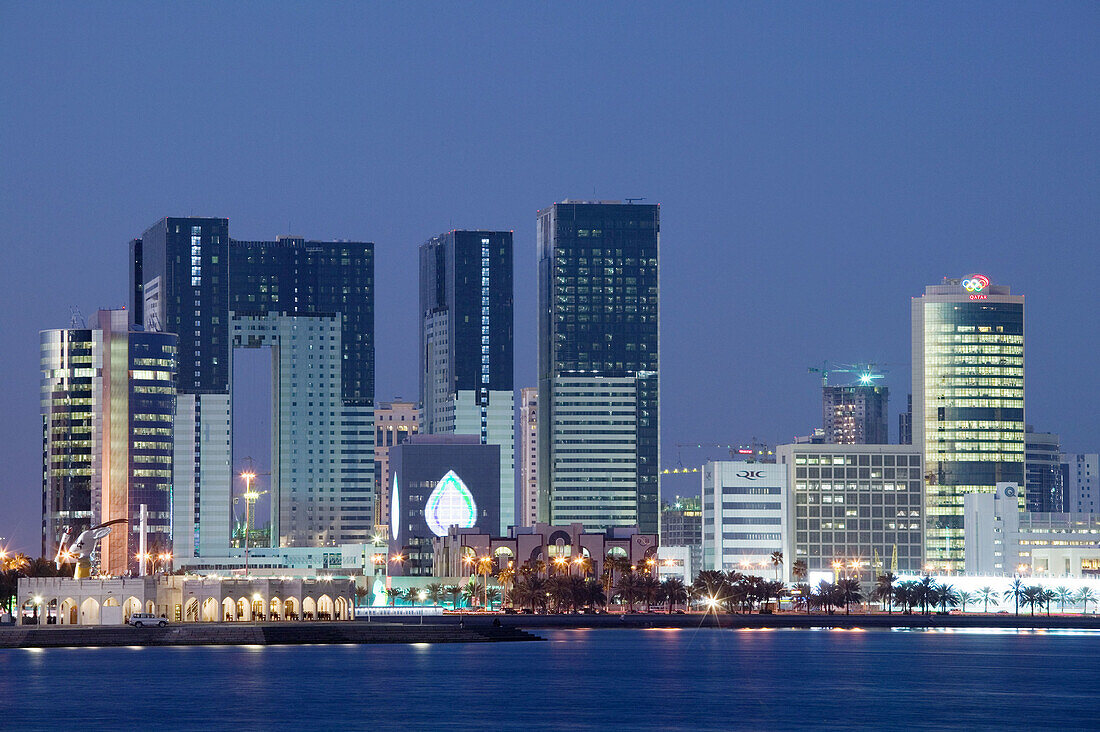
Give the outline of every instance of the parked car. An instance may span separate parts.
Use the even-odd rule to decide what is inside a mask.
[[[151,613],[132,613],[127,622],[129,626],[138,627],[153,626],[164,627],[168,623],[167,619],[155,615]]]

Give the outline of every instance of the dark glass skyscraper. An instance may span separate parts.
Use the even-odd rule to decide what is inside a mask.
[[[642,532],[657,533],[659,522],[659,403],[659,205],[564,201],[538,213],[539,285],[539,441],[540,519],[559,525],[577,521],[591,527],[638,526]]]
[[[179,391],[176,432],[194,439],[176,439],[176,556],[221,555],[229,548],[235,478],[232,474],[232,358],[234,349],[268,347],[272,349],[273,419],[271,480],[273,541],[283,546],[322,545],[364,540],[373,530],[373,443],[374,357],[373,244],[362,242],[320,242],[285,236],[273,241],[231,241],[226,218],[165,218],[131,243],[131,318],[151,330],[171,330],[179,333]]]
[[[480,443],[500,445],[500,526],[492,530],[504,534],[514,520],[513,258],[512,233],[503,231],[451,231],[423,243],[419,251],[420,377],[421,431],[426,434],[466,434],[478,436]]]

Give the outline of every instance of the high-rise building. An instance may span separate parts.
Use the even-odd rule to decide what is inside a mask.
[[[636,525],[643,533],[657,533],[659,522],[659,330],[659,205],[564,201],[538,212],[539,288],[539,440],[540,520],[558,524],[580,522],[591,529]]]
[[[391,402],[378,402],[375,412],[375,524],[384,527],[389,527],[390,504],[389,477],[389,449],[404,442],[419,431],[419,411],[415,403],[396,400]]]
[[[958,279],[945,279],[942,285],[928,286],[922,296],[912,300],[913,444],[924,451],[926,476],[926,560],[951,571],[963,571],[964,535],[963,495],[971,492],[995,492],[997,483],[1010,482],[1024,485],[1025,452],[1024,447],[1024,297],[1011,294],[1009,286],[991,284],[987,277],[977,274]]]
[[[429,240],[420,246],[420,373],[421,431],[426,434],[467,434],[479,436],[481,444],[500,445],[500,534],[515,523],[513,337],[513,263],[512,232],[499,231],[452,231]]]
[[[516,518],[520,526],[532,526],[538,521],[538,467],[537,452],[538,422],[537,387],[525,387],[521,390],[520,407],[520,507]]]
[[[689,583],[693,579],[693,575],[701,567],[702,557],[702,506],[700,498],[676,496],[674,502],[662,504],[660,543],[662,549],[668,547],[680,547],[689,549],[688,576]]]
[[[1064,491],[1062,478],[1060,441],[1058,434],[1034,432],[1031,425],[1027,425],[1025,435],[1025,487],[1024,492],[1026,512],[1064,512]]]
[[[787,471],[783,465],[734,461],[713,461],[705,464],[702,471],[702,569],[723,571],[736,570],[762,575],[772,571],[772,553],[785,551],[789,534]]]
[[[177,338],[174,334],[145,332],[141,327],[129,328],[126,310],[101,310],[96,314],[92,328],[42,331],[41,338],[43,442],[43,556],[52,556],[66,526],[76,535],[90,526],[118,519],[128,520],[127,526],[117,527],[99,545],[99,571],[116,576],[137,570],[141,505],[147,506],[147,548],[160,552],[172,552],[173,446],[173,420],[175,411]]]
[[[900,572],[920,572],[923,566],[923,505],[921,453],[918,447],[891,445],[837,445],[791,444],[777,447],[778,460],[786,472],[790,493],[788,513],[792,527],[785,553],[786,562],[805,561],[812,585],[824,574],[833,575],[835,563],[843,563],[846,573],[853,569],[867,580],[885,570]]]
[[[827,444],[885,444],[889,442],[888,415],[888,387],[858,384],[846,386],[822,386],[823,424]]]
[[[391,557],[400,557],[390,565],[390,575],[433,575],[433,539],[447,536],[452,526],[461,529],[477,528],[491,531],[500,525],[499,508],[500,490],[499,445],[482,443],[476,435],[440,434],[419,434],[390,449],[391,520],[389,545]]]
[[[899,444],[912,444],[912,393],[907,396],[907,410],[899,415]]]
[[[270,348],[272,366],[271,537],[280,546],[321,546],[365,541],[373,530],[374,361],[373,244],[360,242],[322,242],[282,236],[275,241],[231,241],[226,218],[164,218],[131,243],[131,321],[152,330],[179,333],[179,392],[176,418],[174,535],[176,557],[222,556],[230,545],[233,493],[245,484],[233,475],[232,358],[238,348]]]
[[[1068,513],[1100,513],[1100,453],[1063,453],[1060,458],[1065,502],[1064,510]]]

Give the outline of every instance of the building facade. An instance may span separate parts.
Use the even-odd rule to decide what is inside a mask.
[[[1030,512],[1051,512],[1060,513],[1066,510],[1061,462],[1060,440],[1058,434],[1034,432],[1029,424],[1025,433],[1025,482],[1024,495],[1026,499],[1026,510]]]
[[[1025,469],[1024,320],[1024,297],[1012,294],[1008,285],[993,285],[984,275],[973,275],[927,287],[923,295],[912,300],[913,444],[924,450],[927,523],[925,552],[928,562],[960,572],[964,564],[964,526],[963,495],[975,492],[994,492],[997,482],[1013,482],[1023,486]]]
[[[404,442],[411,436],[419,433],[419,410],[415,403],[396,400],[391,402],[380,402],[375,409],[375,454],[375,524],[379,527],[388,527],[390,511],[389,466],[389,449]]]
[[[320,242],[285,236],[273,241],[231,241],[226,218],[166,218],[131,242],[131,322],[150,330],[179,333],[179,369],[176,419],[174,541],[178,556],[223,555],[231,544],[232,502],[244,484],[233,475],[232,364],[235,349],[270,348],[272,365],[271,536],[279,546],[320,545],[365,541],[373,529],[374,292],[373,244],[361,242]]]
[[[1060,459],[1064,490],[1066,500],[1065,511],[1072,513],[1100,513],[1100,495],[1098,481],[1100,477],[1100,453],[1063,453]]]
[[[812,578],[816,574],[832,574],[835,561],[870,573],[866,577],[888,570],[895,572],[920,572],[924,566],[923,547],[924,506],[922,452],[914,446],[886,445],[828,445],[795,444],[778,446],[777,453],[791,490],[787,511],[792,527],[785,553],[787,563],[804,560]]]
[[[53,556],[66,526],[74,536],[93,525],[120,519],[128,520],[126,527],[117,527],[98,546],[98,566],[101,573],[117,576],[137,571],[141,505],[147,506],[146,547],[155,553],[172,552],[173,468],[173,425],[176,403],[177,338],[174,334],[146,332],[139,328],[129,328],[126,310],[101,310],[95,315],[92,328],[41,332],[43,444],[43,556]]]
[[[540,489],[539,520],[559,524],[579,522],[588,527],[638,526],[643,533],[657,533],[659,526],[659,205],[564,201],[539,212],[537,230],[539,265],[539,337],[538,450]]]
[[[660,541],[662,548],[673,547],[687,548],[690,557],[689,570],[697,572],[702,562],[702,505],[699,498],[677,496],[673,502],[662,505]]]
[[[401,558],[388,569],[391,575],[433,575],[433,538],[446,536],[452,526],[462,529],[478,528],[494,534],[500,523],[500,445],[483,444],[477,435],[419,434],[390,449],[391,520],[389,545],[390,555]]]
[[[470,434],[479,436],[481,444],[500,445],[500,532],[515,522],[513,337],[513,263],[512,232],[499,231],[452,231],[429,240],[420,246],[420,399],[422,411],[421,430],[426,434]]]
[[[1068,578],[1100,578],[1100,515],[1090,513],[1024,512],[1019,487],[1016,483],[1000,483],[995,493],[967,494],[965,501],[966,574],[993,576],[1026,576]]]
[[[823,426],[827,444],[885,444],[889,442],[888,412],[889,392],[887,387],[857,384],[846,386],[822,386],[822,399]]]
[[[517,521],[519,526],[532,526],[538,521],[539,489],[537,449],[538,445],[538,391],[536,387],[526,387],[521,390],[520,409],[520,500]]]
[[[773,569],[772,558],[773,552],[785,552],[789,532],[787,470],[785,465],[734,461],[714,461],[704,464],[702,472],[702,569],[724,571],[732,570],[761,572]]]
[[[899,435],[898,444],[912,444],[913,439],[912,430],[912,393],[907,396],[907,406],[906,411],[899,414]]]

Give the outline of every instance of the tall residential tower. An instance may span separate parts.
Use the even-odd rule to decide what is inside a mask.
[[[946,279],[941,285],[928,286],[922,296],[912,300],[913,445],[924,450],[926,505],[925,560],[953,571],[964,571],[964,494],[979,492],[995,493],[998,482],[1025,483],[1024,360],[1024,297],[1011,294],[1009,286],[991,284],[987,277],[976,274],[964,278]]]
[[[657,533],[659,526],[659,403],[659,206],[614,202],[577,202],[568,200],[538,212],[539,300],[539,440],[540,520],[559,525],[581,522],[587,529],[637,525],[642,533]]]
[[[427,434],[461,434],[478,436],[480,444],[500,445],[500,531],[503,536],[515,521],[513,341],[513,233],[502,231],[452,231],[429,240],[420,246],[420,372],[421,432]]]

